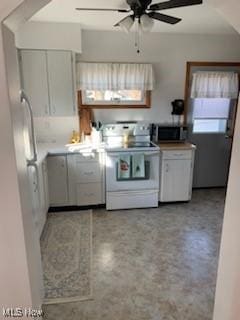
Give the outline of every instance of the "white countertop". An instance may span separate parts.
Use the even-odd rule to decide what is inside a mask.
[[[66,145],[58,143],[37,143],[37,147],[38,161],[36,162],[41,163],[47,156],[48,155],[55,155],[72,154],[83,153],[100,152],[104,152],[105,148],[105,144],[103,143],[99,145],[95,145],[83,143],[71,144],[66,144]]]
[[[89,143],[65,144],[55,143],[37,143],[38,163],[40,163],[49,155],[60,155],[71,154],[86,153],[99,152],[103,152],[106,150],[111,150],[111,148],[106,148],[106,144],[102,143],[98,145],[94,145]],[[195,148],[195,146],[189,143],[181,143],[177,144],[171,143],[173,144],[170,143],[166,144],[159,144],[158,146],[161,150],[184,149],[191,149]]]

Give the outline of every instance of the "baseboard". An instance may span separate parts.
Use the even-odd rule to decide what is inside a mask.
[[[48,213],[58,212],[62,212],[79,211],[84,210],[95,209],[106,208],[106,206],[105,204],[101,204],[99,205],[81,206],[68,206],[54,207],[50,207],[48,211]]]

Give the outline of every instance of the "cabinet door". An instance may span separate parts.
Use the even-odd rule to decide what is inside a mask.
[[[162,174],[161,178],[160,197],[160,201],[170,202],[171,201],[188,201],[190,198],[192,185],[191,181],[192,171],[192,160],[188,159],[180,160],[162,160]]]
[[[49,191],[49,195],[50,205],[53,206],[61,206],[68,205],[68,189],[67,176],[68,178],[67,171],[67,165],[66,156],[52,156],[48,158],[48,171]]]
[[[95,153],[90,156],[85,157],[85,156],[79,154],[69,155],[67,156],[68,170],[68,177],[69,199],[69,204],[82,206],[89,205],[95,205],[105,203],[105,177],[104,168],[105,154],[100,154]]]
[[[102,187],[101,182],[97,183],[90,183],[76,184],[77,201],[77,205],[80,206],[97,205],[102,203]]]
[[[23,87],[32,105],[34,116],[38,117],[45,116],[49,116],[49,106],[48,83],[47,75],[46,52],[44,51],[22,50],[20,54],[20,60],[21,64],[22,76]]]
[[[31,196],[32,208],[33,220],[36,232],[39,234],[40,232],[39,227],[41,214],[41,210],[40,195],[39,180],[38,175],[39,173],[36,167],[30,166],[28,168],[28,176],[30,191]]]
[[[43,169],[43,165],[41,162],[38,166],[38,183],[39,197],[40,203],[39,222],[39,233],[41,236],[42,231],[46,221],[46,215],[47,211],[46,208],[45,193],[44,174]]]
[[[51,115],[56,116],[71,116],[75,114],[75,101],[74,96],[73,77],[72,56],[71,52],[59,51],[48,51],[47,54],[48,74],[49,84],[49,89],[50,103]]]
[[[49,198],[48,181],[48,177],[47,162],[45,159],[42,164],[43,183],[44,189],[44,210],[47,214],[49,207]]]

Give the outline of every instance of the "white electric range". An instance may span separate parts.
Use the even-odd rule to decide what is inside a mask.
[[[159,163],[160,151],[159,147],[150,141],[150,125],[143,123],[120,123],[104,125],[102,129],[103,139],[106,144],[106,206],[107,210],[138,208],[154,207],[158,207],[159,181]]]

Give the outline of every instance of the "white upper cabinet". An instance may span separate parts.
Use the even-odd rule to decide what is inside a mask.
[[[20,55],[20,59],[21,65],[23,87],[29,98],[31,102],[33,108],[34,116],[39,117],[48,116],[50,111],[49,104],[48,81],[47,70],[46,51],[37,51],[23,50]]]
[[[75,95],[73,59],[71,51],[21,50],[20,57],[23,87],[29,97],[33,108],[34,116],[38,117],[47,116],[73,116],[75,113]]]
[[[48,51],[47,54],[48,76],[49,84],[49,92],[51,111],[53,116],[67,116],[75,114],[75,109],[73,75],[72,55],[71,52],[63,51]]]

